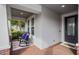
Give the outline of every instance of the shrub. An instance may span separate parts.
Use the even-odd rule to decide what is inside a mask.
[[[12,32],[12,39],[15,40],[15,39],[19,40],[19,36],[20,38],[24,32],[18,31],[16,32]]]

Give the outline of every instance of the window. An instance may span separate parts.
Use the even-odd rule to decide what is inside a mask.
[[[31,34],[34,35],[34,18],[32,18],[31,23]]]
[[[75,27],[75,19],[73,18],[69,18],[67,22],[67,26],[68,28],[67,29],[68,33],[67,31],[68,35],[73,35],[74,37],[75,33],[75,29],[74,31]]]
[[[30,34],[29,29],[29,19],[28,22],[28,31]]]

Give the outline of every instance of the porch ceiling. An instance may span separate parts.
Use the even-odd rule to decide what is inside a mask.
[[[23,18],[27,18],[33,14],[34,13],[25,12],[27,11],[18,10],[20,9],[11,8],[11,16],[14,17]]]
[[[56,12],[60,14],[63,14],[71,12],[78,11],[78,5],[76,4],[43,4],[43,6],[47,7]],[[63,7],[63,5],[64,5],[64,6]]]

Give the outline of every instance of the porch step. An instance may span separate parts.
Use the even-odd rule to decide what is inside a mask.
[[[77,50],[76,46],[75,45],[71,45],[66,43],[62,43],[59,45],[62,45],[69,48],[76,50]]]

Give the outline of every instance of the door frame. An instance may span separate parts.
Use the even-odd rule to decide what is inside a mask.
[[[65,33],[64,35],[65,31],[65,29],[64,31],[65,27],[64,25],[65,19],[63,18],[70,16],[77,15],[78,13],[76,10],[75,12],[64,14],[60,17],[62,17],[61,26],[61,40],[62,38],[61,42],[66,43],[73,45],[74,45],[74,44],[66,42],[65,39]]]

